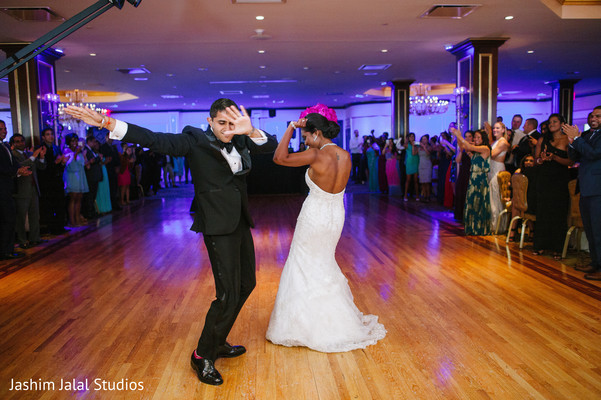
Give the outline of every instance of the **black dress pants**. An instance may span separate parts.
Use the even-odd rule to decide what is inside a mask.
[[[5,256],[14,252],[16,216],[16,209],[14,200],[10,194],[0,193],[0,256]]]
[[[601,196],[580,196],[580,205],[581,215],[585,232],[589,243],[589,250],[591,257],[591,264],[598,269],[601,269]]]
[[[204,240],[209,256],[215,281],[216,293],[216,298],[212,303],[206,316],[204,328],[198,342],[197,355],[215,361],[217,353],[217,348],[225,343],[228,335],[242,307],[256,285],[254,244],[248,223],[242,216],[239,225],[233,233],[226,235],[205,235]]]

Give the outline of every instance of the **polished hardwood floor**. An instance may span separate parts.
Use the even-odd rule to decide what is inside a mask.
[[[347,277],[357,305],[363,312],[377,314],[389,333],[384,340],[363,350],[331,354],[273,345],[265,340],[266,329],[303,196],[252,197],[251,204],[257,227],[253,232],[257,256],[257,287],[242,311],[229,338],[233,344],[244,344],[249,352],[240,358],[216,361],[226,382],[218,388],[199,383],[188,362],[202,327],[207,308],[214,295],[212,274],[201,236],[189,231],[191,184],[181,188],[165,190],[153,197],[29,250],[25,259],[0,264],[0,399],[472,399],[601,399],[601,289],[571,267],[586,262],[586,254],[571,252],[563,263],[531,254],[531,245],[520,251],[513,242],[507,247],[503,237],[465,237],[449,213],[435,205],[401,201],[401,197],[370,194],[355,190],[345,196],[347,219],[336,257]]]

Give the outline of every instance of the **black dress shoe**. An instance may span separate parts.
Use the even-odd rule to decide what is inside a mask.
[[[4,254],[0,256],[0,260],[8,260],[20,258],[25,256],[25,254],[16,252],[12,253]]]
[[[25,244],[20,244],[17,246],[21,249],[28,249],[32,247],[34,247],[29,243],[23,243]]]
[[[245,347],[243,346],[232,346],[228,343],[226,341],[226,343],[218,348],[217,353],[217,358],[232,358],[237,357],[245,353],[246,351]]]
[[[215,369],[213,361],[203,358],[197,359],[194,351],[191,356],[191,365],[198,377],[201,382],[212,385],[220,385],[224,382],[219,372]]]
[[[594,266],[589,264],[589,265],[575,267],[575,270],[587,273],[591,273],[597,271],[597,267]]]

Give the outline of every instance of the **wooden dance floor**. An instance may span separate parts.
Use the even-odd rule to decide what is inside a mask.
[[[214,293],[212,274],[201,236],[189,231],[192,187],[163,190],[160,194],[28,251],[25,259],[0,263],[0,399],[428,399],[601,399],[601,288],[571,268],[576,263],[585,263],[584,255],[571,252],[565,263],[531,255],[531,245],[521,251],[512,242],[507,248],[503,237],[466,238],[449,213],[435,205],[401,201],[400,197],[355,192],[346,194],[347,219],[336,257],[348,280],[360,311],[378,315],[388,332],[385,339],[363,350],[330,354],[273,345],[264,337],[303,196],[252,197],[250,205],[258,227],[253,231],[257,257],[257,286],[240,315],[229,338],[231,343],[246,345],[248,353],[236,359],[219,359],[216,365],[226,381],[220,388],[201,384],[188,364]]]

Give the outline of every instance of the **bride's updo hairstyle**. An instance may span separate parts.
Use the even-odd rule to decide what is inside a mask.
[[[336,138],[340,131],[340,126],[336,122],[330,121],[320,114],[316,113],[310,113],[306,115],[307,122],[306,127],[302,129],[308,132],[314,133],[318,130],[320,130],[325,138],[332,139]]]

